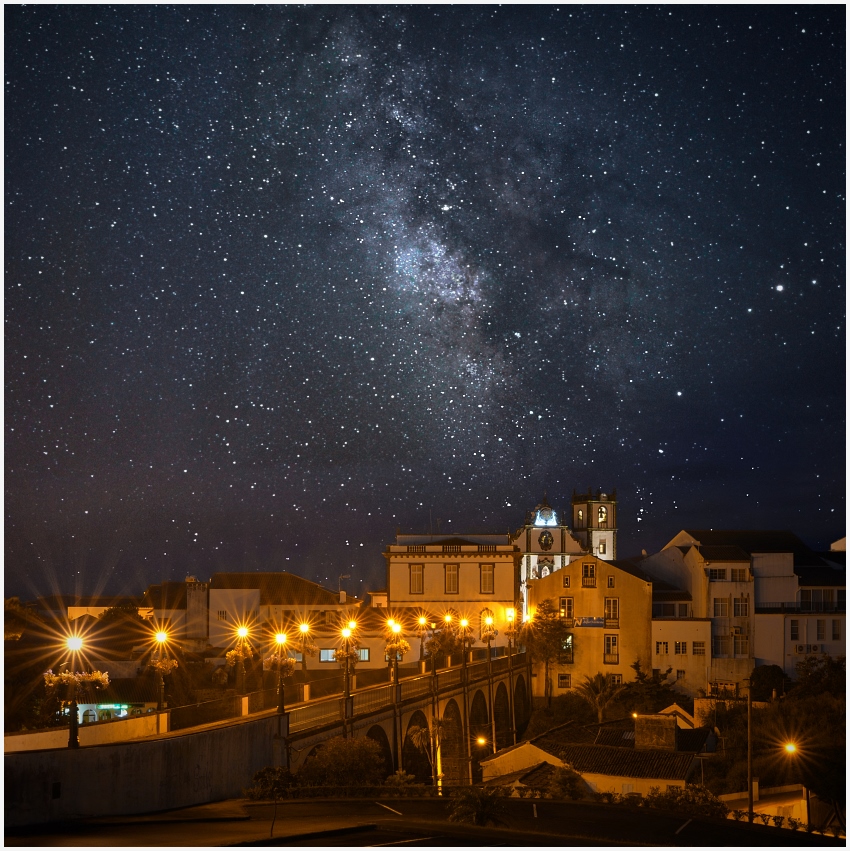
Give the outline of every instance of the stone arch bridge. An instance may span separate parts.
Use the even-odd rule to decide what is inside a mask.
[[[527,723],[531,713],[530,678],[527,655],[522,653],[459,666],[357,691],[348,698],[338,696],[295,706],[282,717],[275,762],[297,770],[327,739],[341,735],[373,738],[382,748],[388,775],[401,768],[427,784],[438,775],[445,785],[460,785],[478,780],[480,776],[479,761],[496,751],[514,744]],[[422,731],[419,745],[414,741],[417,730]]]

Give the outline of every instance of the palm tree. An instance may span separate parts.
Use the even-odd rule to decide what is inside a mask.
[[[598,673],[592,677],[586,676],[583,682],[576,687],[575,692],[592,707],[596,710],[599,724],[603,723],[605,710],[608,705],[616,700],[625,689],[623,685],[614,685],[606,675]]]

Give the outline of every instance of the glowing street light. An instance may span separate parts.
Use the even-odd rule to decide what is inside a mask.
[[[420,616],[417,620],[420,636],[420,663],[425,659],[424,640],[428,625],[428,621],[426,617]]]
[[[283,664],[285,657],[287,638],[286,634],[282,632],[278,632],[275,636],[275,640],[277,647],[278,681],[278,714],[285,714],[284,672],[284,668]]]
[[[784,748],[787,753],[792,755],[796,753],[798,747],[794,743],[790,742],[784,745]]]
[[[154,638],[158,646],[158,651],[157,660],[159,664],[156,666],[157,674],[158,697],[157,704],[157,712],[161,712],[164,704],[164,680],[162,663],[164,656],[164,647],[168,640],[168,636],[167,632],[163,630],[159,630],[155,634]]]
[[[71,683],[71,696],[69,736],[68,747],[72,749],[77,749],[80,747],[79,738],[79,725],[76,686],[76,676]],[[67,637],[66,642],[66,646],[71,654],[71,673],[75,674],[77,663],[76,654],[82,650],[83,644],[83,640],[81,636],[76,635]]]
[[[307,656],[307,643],[310,630],[310,624],[303,622],[299,624],[299,630],[301,637],[302,671],[306,672],[307,668],[306,658]]]

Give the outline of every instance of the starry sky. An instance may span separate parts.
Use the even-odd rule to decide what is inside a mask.
[[[546,492],[555,508],[568,507],[573,490],[618,490],[620,557],[658,549],[683,527],[790,529],[819,549],[845,534],[845,198],[845,14],[842,6],[406,6],[5,6],[5,594],[140,593],[151,583],[226,570],[288,570],[356,594],[385,587],[384,547],[402,532],[515,530]]]

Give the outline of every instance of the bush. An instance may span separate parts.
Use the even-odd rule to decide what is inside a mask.
[[[771,818],[769,813],[757,813],[756,815],[759,817],[764,825],[767,826]]]
[[[736,809],[731,811],[732,816],[734,821],[740,821],[746,814],[744,810]]]
[[[802,823],[799,819],[792,817],[788,817],[788,823],[789,827],[793,832],[799,829]]]
[[[449,820],[453,822],[467,823],[479,826],[485,826],[491,823],[503,826],[504,822],[500,817],[504,811],[504,804],[502,800],[504,793],[500,787],[487,787],[483,788],[473,786],[460,789],[453,793],[453,800]]]
[[[784,821],[786,817],[779,815],[774,815],[772,819],[774,826],[778,828],[781,828]]]
[[[253,800],[264,800],[288,797],[292,788],[296,783],[296,779],[287,769],[269,766],[259,770],[254,776],[252,786],[244,790],[246,796]]]
[[[662,793],[657,787],[652,787],[649,794],[643,799],[642,806],[648,808],[670,810],[690,816],[725,819],[730,809],[705,787],[697,785],[682,787],[673,787]]]
[[[307,786],[381,786],[386,776],[384,759],[379,744],[370,738],[349,738],[335,737],[322,744],[314,756],[308,759],[296,775],[297,784]]]
[[[556,768],[550,780],[547,791],[552,797],[573,800],[580,800],[588,797],[589,789],[579,773],[570,768]]]

